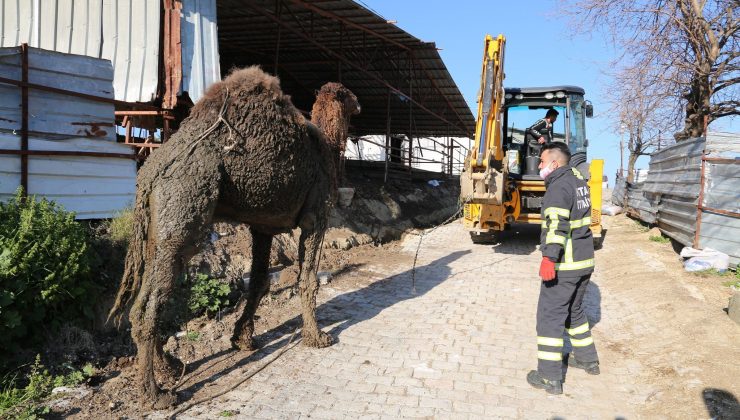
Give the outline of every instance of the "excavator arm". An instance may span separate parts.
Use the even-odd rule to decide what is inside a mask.
[[[504,55],[505,37],[501,34],[495,39],[487,34],[485,41],[481,83],[478,100],[478,106],[474,153],[475,153],[475,168],[487,168],[490,162],[491,156],[496,161],[500,162],[503,158],[501,123],[501,108],[503,104],[504,94],[503,82],[504,76]]]
[[[495,38],[487,34],[485,40],[480,89],[478,99],[478,111],[474,144],[461,176],[461,191],[463,199],[467,202],[503,205],[505,185],[505,167],[502,163],[504,156],[502,144],[502,109],[504,97],[503,78],[505,37],[501,35]]]

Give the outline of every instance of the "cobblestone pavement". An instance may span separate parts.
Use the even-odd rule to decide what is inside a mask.
[[[326,285],[321,291],[319,313],[321,324],[338,342],[327,349],[311,349],[298,345],[242,385],[222,397],[188,410],[181,418],[212,418],[229,413],[244,418],[319,418],[323,419],[423,417],[448,418],[639,418],[642,405],[664,392],[642,380],[645,366],[634,358],[621,356],[608,330],[617,330],[632,309],[602,287],[603,269],[598,269],[587,295],[587,311],[602,360],[602,375],[593,377],[576,370],[567,371],[563,396],[551,396],[527,385],[525,374],[536,365],[535,311],[540,280],[534,277],[540,258],[536,248],[538,235],[530,229],[522,233],[514,231],[498,246],[473,246],[459,222],[436,230],[424,238],[416,275],[416,294],[411,289],[410,267],[372,267],[378,274],[378,281],[358,290],[340,291]],[[404,243],[404,251],[413,256],[417,241],[413,236]],[[287,343],[286,335],[269,346],[273,352]]]

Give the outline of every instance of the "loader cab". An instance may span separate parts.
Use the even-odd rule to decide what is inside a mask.
[[[554,86],[552,87],[520,88],[506,88],[503,110],[504,132],[504,149],[509,177],[516,179],[531,180],[541,180],[538,174],[539,154],[539,147],[530,145],[526,130],[538,120],[544,117],[549,108],[555,109],[559,114],[553,126],[553,141],[560,141],[568,144],[572,155],[571,165],[580,169],[586,166],[588,142],[586,138],[585,118],[594,115],[591,103],[584,98],[585,92],[582,88],[574,86]]]

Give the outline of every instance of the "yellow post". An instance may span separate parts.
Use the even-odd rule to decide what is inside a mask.
[[[590,166],[590,179],[588,183],[590,190],[592,211],[591,214],[591,229],[595,237],[600,237],[602,232],[601,221],[602,193],[604,159],[592,159]]]

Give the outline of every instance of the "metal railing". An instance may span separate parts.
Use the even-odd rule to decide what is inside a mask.
[[[384,180],[387,180],[389,173],[405,173],[420,172],[437,173],[448,177],[459,174],[463,169],[468,147],[456,139],[451,137],[444,138],[420,137],[410,139],[405,136],[386,136],[384,143],[382,135],[375,138],[369,137],[353,138],[347,148],[350,159],[368,162],[383,162]],[[363,153],[363,144],[372,146],[375,150]],[[438,164],[439,170],[432,169]],[[355,143],[354,151],[350,144]]]

